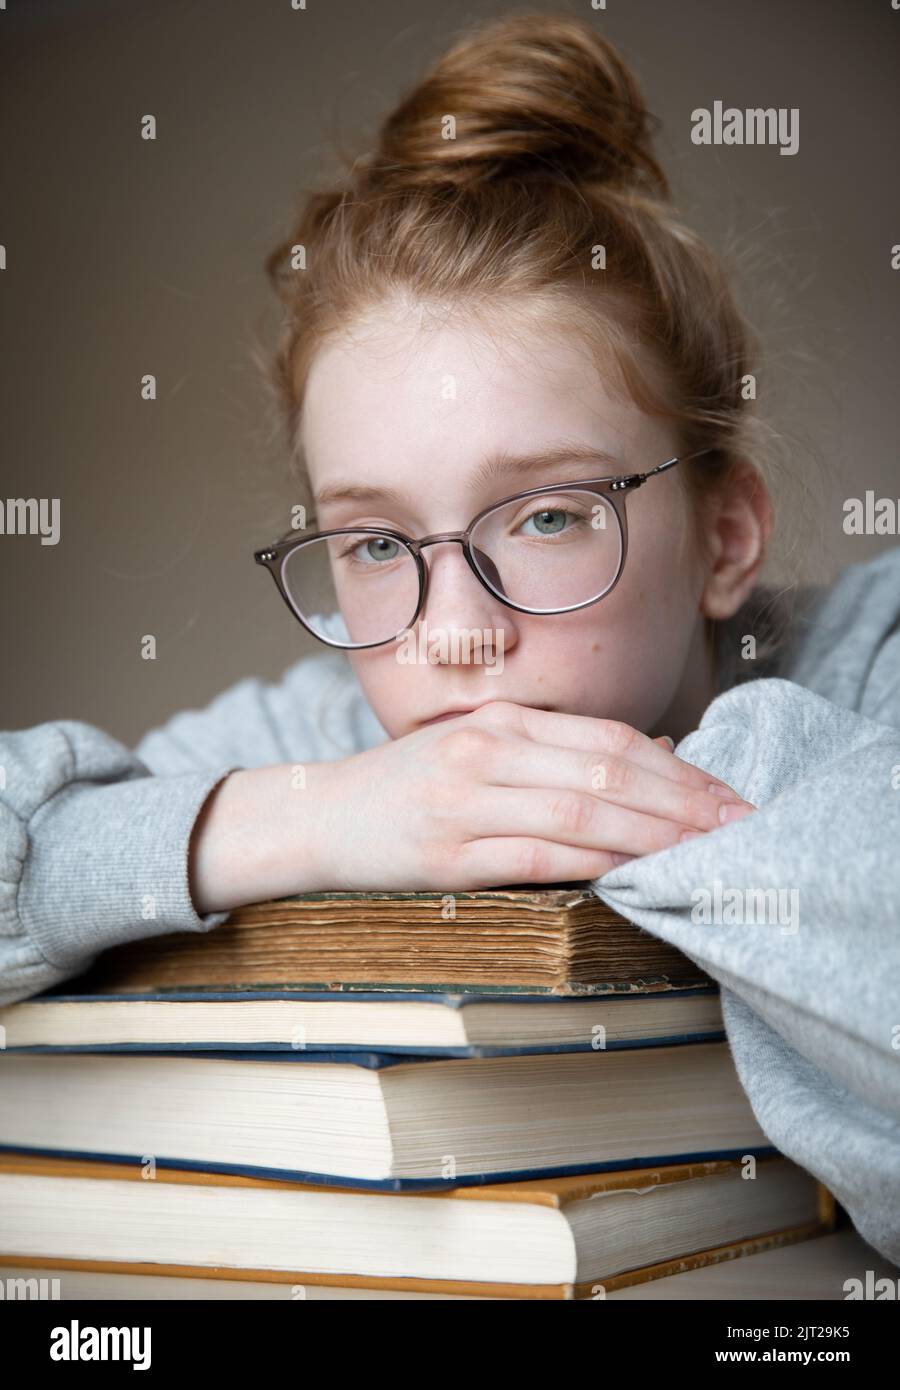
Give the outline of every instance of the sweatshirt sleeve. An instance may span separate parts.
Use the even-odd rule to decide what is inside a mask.
[[[188,848],[192,827],[207,796],[234,765],[226,762],[164,778],[153,776],[135,753],[94,726],[78,721],[58,721],[0,735],[0,1003],[8,1005],[85,971],[99,951],[128,940],[178,931],[208,931],[226,919],[227,912],[198,916],[191,901],[188,877]]]
[[[16,1002],[85,971],[100,951],[129,940],[175,932],[206,932],[228,919],[227,911],[198,916],[189,894],[188,859],[191,833],[200,810],[211,792],[230,771],[285,762],[321,761],[342,756],[387,737],[369,708],[342,652],[301,658],[275,683],[249,676],[220,694],[206,708],[181,711],[145,735],[134,751],[89,723],[61,720],[14,732],[0,732],[0,1005]]]
[[[677,755],[728,782],[759,809],[752,816],[659,853],[633,859],[594,881],[597,893],[613,908],[682,951],[722,985],[723,1016],[736,1068],[758,1121],[774,1146],[821,1179],[843,1204],[864,1238],[892,1262],[900,1262],[900,731],[786,679],[770,678],[739,685],[711,702],[698,729],[678,744]],[[879,668],[877,709],[882,718],[900,712],[900,686],[890,682],[885,664],[870,653],[865,670]]]

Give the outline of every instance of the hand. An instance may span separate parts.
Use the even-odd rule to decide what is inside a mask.
[[[623,858],[646,854],[678,844],[684,834],[704,833],[755,809],[718,779],[679,758],[664,744],[621,722],[549,712],[498,699],[473,712],[423,728],[335,763],[309,765],[305,796],[316,823],[311,861],[321,890],[462,890],[511,884],[587,880],[603,875]]]

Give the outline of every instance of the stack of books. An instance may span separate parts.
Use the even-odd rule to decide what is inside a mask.
[[[835,1205],[828,1191],[769,1145],[741,1088],[724,1034],[717,987],[682,954],[616,915],[585,885],[459,893],[317,893],[239,909],[214,932],[151,938],[109,950],[74,984],[0,1010],[0,1267],[52,1273],[73,1298],[97,1276],[141,1277],[142,1297],[439,1297],[541,1299],[595,1298],[744,1255],[784,1248],[834,1229]]]

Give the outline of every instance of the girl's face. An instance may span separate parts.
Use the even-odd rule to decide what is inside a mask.
[[[321,529],[357,525],[393,526],[414,537],[464,528],[490,502],[542,484],[646,471],[677,453],[676,439],[666,425],[610,391],[585,353],[555,331],[535,325],[507,336],[500,325],[490,336],[474,325],[424,327],[418,313],[392,314],[385,308],[367,317],[364,330],[323,346],[312,363],[303,410],[302,437]],[[647,733],[670,733],[677,738],[694,726],[712,693],[699,605],[705,573],[694,543],[685,487],[675,467],[627,496],[628,552],[623,573],[611,593],[593,605],[560,615],[529,615],[507,607],[479,584],[457,543],[431,545],[422,553],[430,572],[427,602],[418,622],[428,633],[420,661],[402,660],[399,642],[348,654],[371,707],[391,738],[403,736],[435,717],[499,699],[571,713],[624,721]],[[563,445],[596,451],[597,456],[526,467],[522,460]],[[476,651],[451,638],[474,629],[488,633],[493,642],[480,662]],[[346,487],[372,489],[365,497],[322,496]],[[508,455],[504,468],[483,477],[485,460]]]

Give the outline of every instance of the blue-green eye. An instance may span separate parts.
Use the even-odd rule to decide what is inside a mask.
[[[576,523],[583,518],[576,514],[562,508],[544,508],[529,515],[523,523],[523,527],[532,522],[536,525],[534,531],[522,531],[526,536],[531,535],[552,536],[560,534],[571,527],[566,525],[567,521]]]
[[[377,536],[372,536],[362,541],[351,542],[340,554],[339,559],[349,558],[360,565],[373,564],[394,560],[402,552],[399,543],[387,537]],[[360,551],[364,552],[364,556],[359,554]]]

